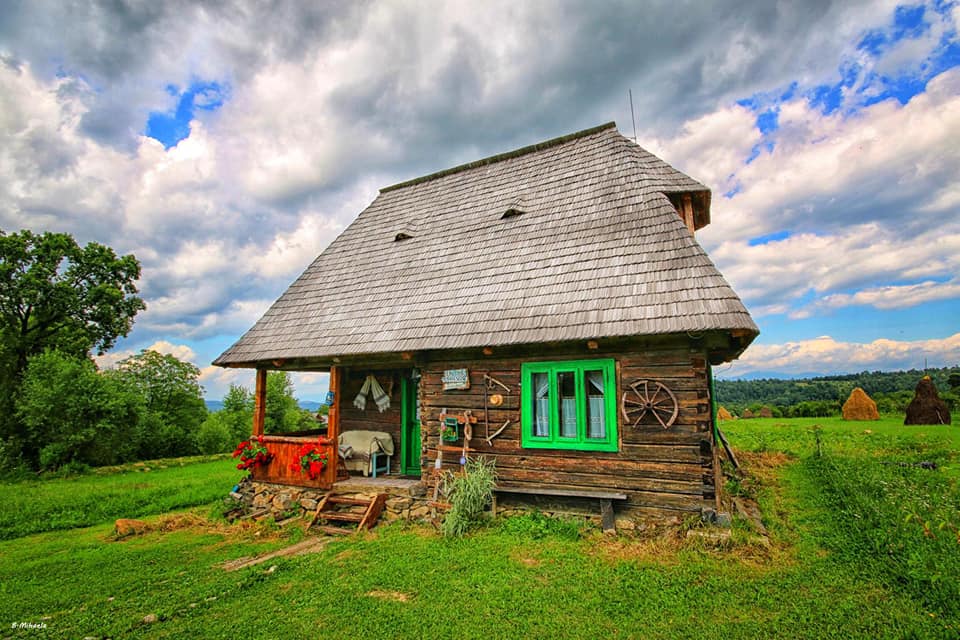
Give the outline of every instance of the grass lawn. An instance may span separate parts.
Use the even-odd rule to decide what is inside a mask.
[[[133,515],[103,509],[100,525],[28,535],[0,542],[0,637],[223,638],[580,638],[862,638],[895,637],[948,638],[960,636],[960,550],[955,529],[960,500],[957,483],[960,431],[957,427],[905,428],[888,422],[846,424],[839,421],[768,419],[725,423],[724,430],[755,475],[730,489],[758,496],[771,537],[768,545],[750,533],[745,522],[735,522],[732,543],[717,547],[673,535],[643,539],[609,538],[593,531],[571,536],[572,529],[534,516],[499,522],[460,540],[443,540],[426,528],[395,525],[378,527],[371,534],[332,541],[320,553],[279,559],[235,572],[223,571],[221,562],[286,546],[302,534],[252,526],[230,526],[207,519],[208,505],[185,515],[152,517],[156,531],[117,542],[110,539],[113,517]],[[165,469],[189,486],[205,476],[212,486],[208,503],[227,491],[239,474],[226,460]],[[114,496],[124,475],[143,481],[144,475],[128,473],[76,478],[89,484],[75,494],[96,503],[98,492]],[[159,490],[156,505],[141,505],[139,515],[169,511],[168,496]],[[50,480],[41,502],[50,508],[66,480]],[[36,483],[3,485],[2,512],[6,518],[10,495]],[[937,470],[897,465],[922,460],[938,462]],[[46,623],[43,630],[11,629],[18,622]],[[36,530],[11,518],[6,531]],[[157,615],[157,623],[143,623],[147,614]],[[823,456],[814,455],[818,436]]]
[[[97,469],[89,473],[69,477],[13,482],[0,482],[0,540],[19,537],[27,534],[67,529],[97,524],[118,518],[134,518],[192,506],[209,504],[223,497],[243,475],[230,461],[230,456],[225,455],[161,460]]]

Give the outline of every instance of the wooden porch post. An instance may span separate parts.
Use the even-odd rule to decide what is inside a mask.
[[[340,433],[340,420],[339,409],[341,390],[341,368],[335,365],[331,365],[329,375],[329,390],[332,394],[332,402],[329,409],[327,427],[327,437],[332,443],[332,457],[325,470],[326,476],[325,478],[331,488],[336,481],[339,462],[338,441]]]
[[[253,435],[258,436],[263,435],[264,431],[266,400],[266,387],[267,369],[257,369],[256,374],[253,422]]]

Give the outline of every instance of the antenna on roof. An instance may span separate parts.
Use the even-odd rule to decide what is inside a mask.
[[[631,113],[631,117],[633,126],[633,138],[635,143],[637,143],[636,125],[634,113],[634,109],[632,97],[632,89],[628,89]]]

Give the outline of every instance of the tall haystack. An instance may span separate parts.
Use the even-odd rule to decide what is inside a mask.
[[[723,421],[728,421],[733,419],[732,415],[724,406],[720,406],[717,414],[718,420]]]
[[[746,419],[753,419],[755,416],[753,412],[749,409],[744,409],[742,413],[741,414],[741,418]]]
[[[916,388],[914,397],[907,408],[904,425],[922,425],[951,424],[951,416],[945,403],[940,399],[934,384],[929,376],[924,376],[919,382]]]
[[[879,420],[880,418],[876,403],[870,398],[862,388],[857,387],[853,389],[849,397],[843,405],[842,410],[842,416],[844,420],[857,421]]]
[[[759,412],[759,417],[764,418],[772,418],[773,416],[772,410],[766,406],[762,406]]]

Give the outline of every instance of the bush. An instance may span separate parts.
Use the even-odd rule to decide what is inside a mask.
[[[451,475],[444,478],[443,493],[452,504],[441,526],[441,533],[448,537],[460,537],[478,522],[486,506],[491,503],[496,480],[495,463],[481,456],[467,460],[463,475]]]
[[[135,455],[135,427],[143,411],[142,399],[116,379],[98,374],[92,361],[75,359],[55,351],[50,351],[30,358],[16,403],[18,418],[25,428],[21,452],[26,461],[41,469],[54,469],[71,462],[100,466],[132,460]]]
[[[235,439],[223,412],[217,412],[209,415],[197,431],[197,446],[202,454],[211,454],[231,451],[235,443]]]

